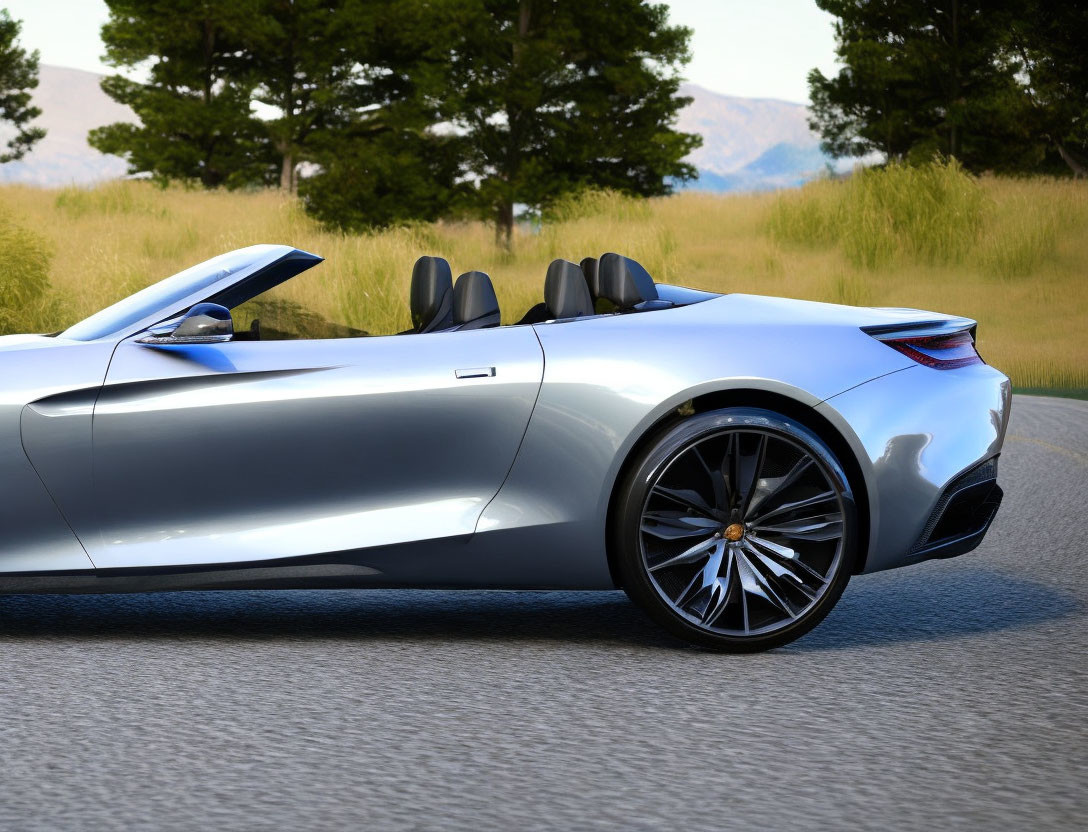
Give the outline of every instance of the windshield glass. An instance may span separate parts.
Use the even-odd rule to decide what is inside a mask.
[[[291,250],[282,246],[258,245],[217,256],[156,283],[100,311],[59,334],[61,338],[85,341],[95,340],[119,331],[203,289],[211,286],[226,277],[268,259],[271,254]]]

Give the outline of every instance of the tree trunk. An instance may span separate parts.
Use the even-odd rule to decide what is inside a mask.
[[[505,110],[507,121],[507,144],[505,156],[501,166],[505,183],[516,181],[520,166],[521,149],[520,140],[522,113],[519,107],[513,106],[511,101],[507,100]],[[505,198],[498,204],[496,214],[496,245],[503,247],[506,251],[511,251],[514,220],[513,197]],[[531,0],[520,0],[517,25],[517,33],[512,44],[512,75],[516,75],[522,59],[523,43],[529,32],[531,19]]]
[[[1088,169],[1079,161],[1065,148],[1061,142],[1055,141],[1054,143],[1061,157],[1073,173],[1075,179],[1088,177]]]
[[[202,103],[206,109],[210,108],[213,99],[214,73],[213,69],[215,33],[213,23],[206,18],[202,23],[203,43],[203,55],[202,80],[203,84],[202,97]],[[204,143],[204,162],[201,174],[201,183],[206,188],[218,187],[218,174],[213,169],[216,140],[213,133],[210,137],[206,135]]]
[[[952,0],[952,41],[953,63],[951,105],[948,112],[952,115],[950,120],[949,157],[959,160],[960,154],[960,138],[957,121],[960,116],[958,108],[961,104],[960,97],[960,60],[958,10],[958,0]]]
[[[283,150],[280,181],[280,188],[288,193],[295,194],[297,181],[295,167],[294,157],[290,150]]]
[[[512,201],[505,201],[499,204],[496,214],[496,244],[502,247],[508,251],[511,249],[514,218],[514,207]]]

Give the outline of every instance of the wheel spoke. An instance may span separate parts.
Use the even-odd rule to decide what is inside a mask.
[[[692,445],[691,450],[696,459],[705,472],[710,481],[714,494],[715,507],[724,507],[726,503],[725,484],[722,476],[720,470],[713,469],[708,464],[701,450],[698,445]]]
[[[651,491],[704,517],[713,517],[713,508],[693,489],[678,489],[668,488],[657,484]]]
[[[750,511],[749,522],[754,524],[765,522],[771,518],[808,508],[835,499],[837,494],[833,491],[826,491],[817,495],[790,503],[783,504],[762,514],[757,510]]]
[[[749,511],[753,512],[760,507],[780,497],[805,474],[813,464],[811,457],[806,456],[798,460],[788,472],[776,480],[770,480],[769,490],[750,505]]]
[[[736,566],[738,574],[737,584],[738,588],[738,596],[741,604],[742,612],[743,631],[747,635],[750,631],[749,608],[748,609],[747,596],[743,581],[743,568],[740,559],[736,559]]]
[[[702,569],[695,572],[689,582],[676,598],[673,600],[673,604],[680,610],[684,610],[689,602],[694,599],[702,588],[701,580],[702,576]]]
[[[719,578],[717,595],[712,600],[703,616],[703,624],[708,627],[714,624],[727,608],[732,594],[735,571],[735,556],[730,546],[725,552],[726,566],[726,572],[724,578]]]
[[[761,552],[769,554],[780,562],[784,560],[789,564],[791,568],[795,567],[799,569],[821,585],[826,584],[826,578],[821,574],[804,563],[797,552],[790,548],[750,534],[747,538],[747,543]]]
[[[756,525],[752,527],[755,531],[776,533],[790,538],[814,541],[823,541],[835,539],[842,536],[842,520],[840,514],[828,514],[809,517],[773,525]]]
[[[696,572],[689,583],[673,603],[680,609],[684,609],[704,592],[712,587],[717,578],[725,547],[723,542],[719,541],[717,545],[704,566]]]
[[[681,553],[648,568],[652,573],[662,569],[696,561],[709,554],[720,541],[717,537],[710,537],[698,543]]]
[[[742,518],[745,514],[763,466],[767,444],[767,436],[763,434],[755,434],[754,448],[748,442],[749,447],[745,447],[744,434],[737,433],[732,435],[727,458],[723,462],[722,471],[727,480],[729,504],[729,508],[737,512],[737,517]]]
[[[705,536],[720,525],[718,521],[711,518],[698,517],[672,512],[646,512],[643,517],[642,530],[646,533],[665,540],[673,540],[694,537]]]
[[[774,589],[766,578],[754,564],[743,553],[737,552],[737,559],[738,567],[741,577],[741,583],[744,592],[761,598],[779,609],[792,620],[795,616],[790,606]]]
[[[777,579],[789,578],[790,586],[799,591],[810,601],[815,600],[816,594],[805,583],[802,577],[797,574],[791,567],[799,564],[799,562],[790,562],[789,566],[780,562],[766,553],[751,545],[747,545],[746,550],[750,556],[749,561],[754,564],[758,564],[761,570],[769,571]],[[823,581],[811,570],[807,571],[816,576],[822,585]]]

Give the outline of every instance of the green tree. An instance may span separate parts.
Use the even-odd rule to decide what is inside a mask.
[[[402,114],[390,119],[414,76],[408,68],[420,61],[404,47],[405,20],[420,21],[429,3],[387,0],[108,0],[112,17],[102,30],[108,58],[115,66],[133,69],[151,63],[148,83],[138,83],[117,75],[103,81],[103,87],[113,98],[134,108],[141,125],[114,124],[91,132],[91,142],[98,149],[128,157],[131,172],[148,171],[161,180],[194,180],[209,186],[278,182],[285,190],[296,190],[300,164],[324,159],[331,171],[357,173],[363,147],[405,120]],[[306,186],[307,202],[328,220],[342,203],[327,176]],[[402,147],[382,137],[369,151],[393,153],[374,160],[374,168],[389,171],[394,157],[402,164],[412,143]],[[397,209],[395,193],[383,198],[384,208],[373,212],[376,223],[411,212],[407,206]],[[344,211],[344,220],[357,225],[369,210]],[[374,184],[373,175],[356,181]]]
[[[669,25],[667,7],[642,0],[614,0],[605,4],[574,0],[455,0],[448,4],[448,24],[440,28],[450,34],[449,89],[443,100],[444,114],[457,128],[474,209],[495,220],[498,240],[509,245],[516,203],[539,209],[570,191],[593,185],[646,196],[668,193],[670,179],[692,179],[695,168],[681,160],[700,143],[699,137],[672,129],[678,112],[690,99],[678,96],[678,68],[689,59],[690,29]]]
[[[387,123],[371,132],[361,126],[357,135],[352,130],[315,144],[315,158],[321,161],[319,172],[300,180],[299,192],[309,213],[327,225],[348,229],[357,229],[415,221],[432,221],[447,215],[463,190],[457,183],[460,167],[455,144],[446,138],[423,131],[399,129]]]
[[[108,62],[117,68],[146,68],[149,80],[143,84],[115,74],[102,80],[102,89],[113,99],[132,108],[140,124],[115,123],[90,131],[89,142],[100,151],[125,156],[131,173],[148,172],[160,180],[196,180],[206,187],[235,186],[275,180],[275,158],[261,136],[263,127],[250,111],[254,83],[245,69],[243,35],[252,18],[254,0],[107,0],[111,18],[101,29]]]
[[[892,160],[926,161],[938,154],[957,159],[970,169],[1021,169],[1037,159],[1037,145],[1024,121],[1026,107],[1016,79],[1016,67],[1000,59],[1011,24],[1016,18],[1017,3],[1006,0],[930,0],[908,3],[892,0],[817,0],[818,6],[836,16],[837,55],[845,67],[832,79],[813,69],[808,78],[812,101],[810,125],[821,133],[825,151],[838,157],[880,152]]]
[[[1088,6],[1075,3],[1054,3],[1035,0],[1023,4],[1022,12],[1010,27],[1007,56],[1008,62],[1016,71],[1029,111],[1029,129],[1040,138],[1050,155],[1055,155],[1077,178],[1088,176]]]
[[[466,186],[458,183],[462,170],[460,139],[441,127],[441,97],[448,87],[450,0],[369,0],[363,9],[352,7],[355,28],[352,55],[358,67],[349,83],[340,84],[320,120],[320,127],[307,138],[307,159],[316,165],[299,183],[299,192],[309,213],[330,225],[354,229],[414,220],[433,220],[448,213]]]
[[[29,126],[30,122],[41,114],[41,110],[31,105],[31,90],[37,87],[39,54],[36,50],[28,54],[18,43],[22,23],[11,18],[6,9],[0,9],[0,121],[15,128],[15,135],[7,141],[7,151],[0,154],[0,164],[22,158],[47,132],[42,128]]]
[[[140,125],[114,124],[91,132],[91,142],[100,150],[127,156],[132,171],[148,171],[160,179],[191,179],[210,186],[278,181],[286,189],[298,188],[309,211],[327,222],[348,228],[435,216],[465,207],[496,219],[500,239],[509,242],[516,202],[536,209],[579,187],[595,186],[648,195],[668,192],[670,179],[691,178],[695,170],[681,160],[699,141],[672,128],[678,109],[688,101],[677,96],[677,67],[687,60],[688,30],[668,25],[666,7],[641,0],[614,0],[606,5],[560,0],[296,0],[107,0],[112,17],[102,30],[109,61],[122,68],[150,67],[147,84],[113,75],[102,88],[136,112]],[[315,165],[300,182],[297,171],[304,161]]]
[[[379,23],[393,10],[393,3],[358,0],[261,0],[243,34],[247,67],[255,84],[254,99],[276,113],[264,124],[272,149],[279,160],[279,180],[281,188],[292,191],[297,187],[299,162],[312,161],[316,146],[323,144],[323,133],[345,125],[349,108],[360,105],[355,88],[368,82],[368,71],[384,69],[374,47]]]

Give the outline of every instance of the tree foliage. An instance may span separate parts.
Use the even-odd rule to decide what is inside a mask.
[[[109,61],[121,68],[151,67],[146,84],[115,75],[102,83],[106,92],[135,111],[141,124],[113,124],[92,132],[91,141],[99,150],[126,155],[132,171],[148,171],[162,180],[196,180],[208,187],[278,181],[285,190],[297,187],[309,211],[328,223],[351,228],[468,211],[495,218],[503,240],[509,240],[516,203],[539,209],[570,191],[593,185],[641,195],[665,194],[670,180],[692,178],[695,170],[682,160],[700,139],[674,130],[675,115],[688,100],[678,96],[677,68],[688,59],[689,30],[669,25],[666,7],[643,0],[616,0],[603,4],[560,0],[107,0],[112,17],[102,31]]]
[[[299,182],[299,192],[308,211],[328,225],[355,229],[414,220],[433,220],[454,210],[465,191],[460,141],[441,125],[441,97],[448,84],[448,0],[391,0],[372,2],[356,13],[361,34],[354,51],[360,69],[337,98],[337,116],[326,120],[321,131],[310,140],[308,158],[316,168]]]
[[[450,71],[443,109],[460,134],[466,168],[474,184],[471,202],[478,211],[494,218],[499,232],[508,241],[516,202],[538,208],[573,190],[592,186],[645,196],[667,193],[667,178],[689,179],[696,171],[681,159],[701,142],[699,137],[672,129],[677,113],[690,99],[678,96],[677,68],[688,60],[689,29],[669,25],[667,7],[639,0],[590,3],[579,0],[463,0],[452,4]]]
[[[893,0],[817,0],[818,6],[836,16],[837,53],[844,66],[834,78],[813,69],[809,76],[812,105],[811,125],[821,133],[824,150],[837,157],[879,152],[890,160],[927,161],[937,156],[955,158],[971,170],[1019,171],[1036,169],[1061,152],[1063,156],[1080,149],[1088,107],[1085,66],[1087,12],[1076,4],[1051,4],[1036,0],[929,0],[904,4]]]
[[[1030,128],[1078,177],[1088,176],[1088,6],[1076,3],[1054,3],[1035,0],[1024,3],[1023,12],[1009,27],[1008,62],[1016,68],[1030,112],[1027,117]]]
[[[41,110],[31,104],[31,91],[38,86],[38,68],[39,56],[37,50],[28,53],[17,43],[21,28],[21,22],[12,19],[6,9],[0,9],[0,121],[15,128],[15,135],[7,141],[7,150],[0,154],[0,164],[20,159],[44,136],[46,131],[40,127],[30,126],[30,122],[41,114]]]
[[[88,141],[100,151],[127,157],[131,173],[149,172],[161,180],[195,181],[207,187],[234,186],[270,180],[274,164],[268,148],[260,142],[260,127],[250,111],[254,84],[246,70],[241,34],[251,13],[250,0],[215,2],[208,0],[107,0],[111,16],[101,31],[108,62],[123,69],[147,66],[148,82],[141,83],[116,74],[103,80],[102,89],[113,99],[132,108],[140,124],[116,123],[92,130]]]
[[[314,147],[322,143],[322,132],[336,129],[349,119],[351,105],[358,102],[357,87],[367,85],[370,67],[383,64],[374,47],[379,23],[391,4],[356,0],[256,0],[246,26],[239,34],[245,53],[245,64],[253,85],[253,99],[274,113],[263,125],[267,140],[279,163],[279,184],[286,190],[296,190],[298,163],[312,160]]]
[[[517,203],[538,210],[572,191],[588,187],[609,188],[631,194],[655,195],[667,192],[669,179],[691,179],[696,171],[682,160],[701,140],[672,128],[678,111],[689,100],[679,96],[676,68],[688,59],[689,30],[668,25],[667,8],[638,0],[618,0],[604,5],[569,0],[446,0],[439,2],[404,0],[397,5],[397,24],[381,28],[382,56],[390,61],[386,84],[392,78],[399,86],[372,97],[342,133],[352,140],[333,139],[322,161],[322,173],[301,184],[309,209],[326,220],[352,228],[375,216],[387,222],[407,213],[425,219],[450,211],[466,211],[495,220],[499,241],[509,244]]]

